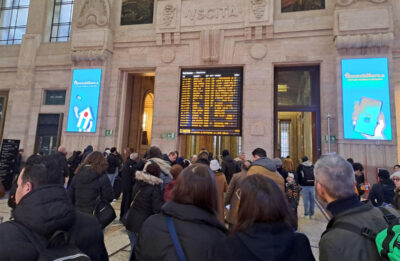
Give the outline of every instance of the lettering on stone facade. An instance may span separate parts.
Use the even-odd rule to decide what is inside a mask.
[[[166,26],[170,26],[174,18],[176,12],[176,8],[172,5],[170,4],[168,4],[164,7],[162,15],[163,25]]]
[[[378,4],[387,2],[387,0],[337,0],[337,5],[340,6],[348,6],[354,3],[358,2],[365,1]]]
[[[80,28],[84,27],[90,24],[94,24],[101,27],[107,25],[109,20],[110,13],[110,9],[108,0],[85,0],[80,11],[78,20],[77,27]]]
[[[252,9],[253,13],[256,18],[256,19],[260,19],[264,17],[264,15],[266,4],[266,0],[251,0]]]
[[[221,7],[199,8],[187,9],[184,13],[184,18],[188,19],[192,21],[197,20],[203,20],[207,19],[209,20],[225,18],[230,18],[234,17],[235,18],[240,16],[243,14],[243,10],[237,6],[235,5],[228,5],[230,6]]]

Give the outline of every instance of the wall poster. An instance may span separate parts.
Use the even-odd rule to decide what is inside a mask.
[[[102,70],[100,67],[95,69],[74,69],[73,72],[68,118],[67,127],[67,132],[89,132],[94,133],[96,132],[100,91]]]
[[[342,59],[342,83],[343,105],[343,117],[344,139],[392,140],[389,80],[388,63],[388,58],[365,58],[361,59]]]

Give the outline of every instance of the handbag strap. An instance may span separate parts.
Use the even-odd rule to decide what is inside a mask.
[[[131,206],[133,206],[138,195],[140,194],[141,190],[140,188],[137,193],[135,195],[132,201]]]
[[[178,256],[179,261],[186,261],[186,257],[185,256],[182,248],[177,235],[176,232],[174,224],[171,216],[166,216],[166,219],[168,227],[169,232],[173,242],[175,248]]]

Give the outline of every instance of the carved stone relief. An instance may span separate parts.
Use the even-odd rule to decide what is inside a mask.
[[[208,62],[215,63],[219,61],[222,42],[223,37],[222,30],[216,29],[212,29],[214,30],[205,30],[201,32],[201,44],[202,52],[201,57],[203,61],[204,62]]]
[[[93,49],[91,50],[72,50],[71,53],[71,59],[73,62],[88,61],[104,61],[110,56],[110,52],[106,50],[102,49]]]
[[[176,15],[176,9],[173,5],[169,4],[166,4],[164,8],[162,13],[162,17],[163,25],[166,26],[170,26]]]
[[[339,6],[345,7],[357,2],[365,1],[378,4],[380,3],[384,3],[388,1],[386,0],[337,0],[337,3],[335,3]]]
[[[364,34],[354,35],[336,36],[335,41],[336,48],[340,49],[347,48],[360,48],[383,47],[388,47],[392,46],[394,38],[393,33],[378,33],[374,34]]]
[[[109,22],[110,12],[110,8],[108,0],[85,0],[80,10],[79,15],[77,26],[78,28],[82,28],[90,24],[96,25],[100,27],[106,26]]]
[[[266,4],[266,0],[251,0],[251,8],[254,15],[256,19],[260,19],[264,17],[265,10]]]
[[[267,53],[267,49],[265,45],[263,44],[254,44],[250,50],[250,54],[253,59],[259,60],[265,57]]]
[[[162,62],[166,63],[170,63],[174,61],[175,59],[175,55],[176,55],[174,50],[171,48],[167,48],[163,50],[161,58]]]

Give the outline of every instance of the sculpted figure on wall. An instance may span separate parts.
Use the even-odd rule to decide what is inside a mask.
[[[265,10],[266,2],[266,0],[251,0],[252,8],[252,10],[257,20],[263,18]]]
[[[168,4],[164,7],[162,15],[163,23],[164,26],[170,26],[174,18],[176,9],[173,5],[169,4]]]
[[[84,27],[90,24],[94,24],[101,27],[107,25],[109,20],[110,13],[110,9],[108,0],[85,0],[80,11],[78,20],[77,27],[80,28]]]
[[[337,5],[340,6],[348,6],[359,1],[367,1],[373,3],[379,4],[380,3],[384,3],[388,1],[386,0],[337,0]]]
[[[149,24],[153,23],[153,18],[154,0],[123,0],[122,4],[121,15],[121,25],[126,25],[145,24]]]

